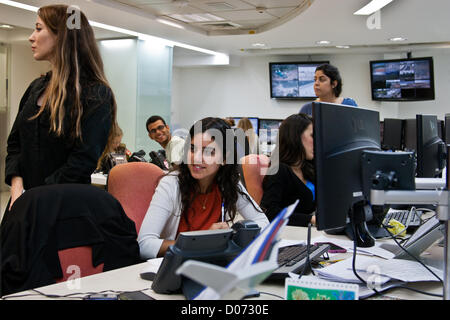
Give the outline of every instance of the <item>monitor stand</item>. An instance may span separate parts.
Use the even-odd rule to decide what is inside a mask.
[[[375,240],[368,228],[366,221],[371,221],[373,217],[372,211],[369,205],[365,201],[361,201],[354,204],[352,208],[349,213],[350,222],[349,222],[343,227],[334,228],[325,230],[326,234],[339,235],[346,235],[349,239],[353,240],[355,239],[354,235],[356,232],[356,242],[358,247],[371,247],[375,245]]]
[[[345,231],[346,235],[351,239],[355,241],[356,240],[357,247],[371,247],[375,245],[375,239],[369,231],[366,222],[372,220],[372,212],[370,207],[365,201],[361,201],[354,204],[352,209],[350,213],[349,212],[350,222],[346,226]]]

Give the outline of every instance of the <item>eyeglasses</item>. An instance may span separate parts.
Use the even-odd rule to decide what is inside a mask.
[[[165,130],[163,129],[167,126],[163,125],[159,125],[159,126],[150,130],[150,134],[154,134],[157,132],[155,131],[160,131]]]

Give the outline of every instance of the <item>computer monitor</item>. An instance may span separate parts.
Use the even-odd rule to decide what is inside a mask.
[[[449,114],[445,114],[445,142],[446,144],[450,144],[450,112]]]
[[[404,128],[403,139],[403,147],[405,151],[412,151],[417,149],[417,142],[416,123],[416,119],[405,119],[403,124]]]
[[[345,227],[351,219],[358,225],[357,246],[373,246],[373,240],[365,225],[365,211],[369,195],[363,194],[362,172],[361,167],[362,151],[367,150],[380,150],[380,128],[379,113],[375,111],[333,104],[313,102],[314,136],[314,146],[316,178],[315,190],[316,194],[316,218],[318,230],[327,230]]]
[[[438,119],[437,121],[438,135],[441,139],[441,140],[445,142],[445,125],[444,120],[440,120]]]
[[[384,128],[384,121],[380,121],[380,144],[383,145]]]
[[[278,133],[279,126],[280,126],[283,119],[267,119],[259,118],[259,135],[260,149],[261,153],[270,155],[274,149],[276,145]]]
[[[255,117],[247,117],[250,121],[252,124],[255,134],[257,134],[258,136],[259,122],[259,118]],[[237,127],[239,120],[240,120],[244,117],[233,117],[231,118],[235,121],[235,125],[234,128]]]
[[[438,133],[438,125],[437,116],[433,115],[425,115],[417,114],[416,119],[417,145],[417,167],[416,176],[419,177],[434,178],[440,176],[445,165],[446,155],[445,157],[446,151],[445,144],[439,136]]]
[[[402,149],[402,140],[403,124],[403,120],[401,119],[385,118],[384,121],[382,145],[383,150],[393,150],[393,151]]]

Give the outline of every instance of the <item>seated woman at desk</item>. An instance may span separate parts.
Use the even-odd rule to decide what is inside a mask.
[[[251,198],[240,182],[236,159],[229,160],[229,155],[235,155],[235,146],[233,130],[224,120],[217,118],[206,118],[199,121],[190,128],[190,136],[186,141],[184,158],[178,169],[170,172],[161,178],[144,219],[138,236],[141,258],[146,259],[163,256],[170,245],[174,244],[177,236],[180,232],[188,231],[214,229],[225,229],[230,227],[229,222],[233,223],[238,211],[244,219],[254,220],[262,229],[269,224],[268,219]]]
[[[305,114],[294,114],[285,119],[281,124],[278,132],[279,142],[271,158],[272,163],[263,181],[263,195],[260,206],[264,210],[269,220],[273,220],[282,209],[299,199],[300,201],[290,218],[288,225],[299,226],[306,226],[310,223],[315,224],[315,218],[312,214],[315,209],[314,188],[312,181],[314,181],[314,171],[312,160],[314,156],[313,139],[313,127],[311,117]],[[277,153],[279,160],[274,157]]]
[[[314,91],[317,97],[316,102],[325,102],[345,105],[357,107],[357,103],[351,98],[346,98],[340,97],[342,90],[342,79],[340,75],[339,70],[335,66],[328,64],[322,64],[316,68],[315,72],[314,81]],[[312,101],[303,105],[299,112],[300,113],[305,113],[312,116]]]
[[[101,156],[98,161],[96,171],[100,171],[106,174],[111,170],[114,164],[114,160],[112,154],[121,155],[123,156],[123,161],[128,161],[131,154],[131,152],[126,148],[126,144],[122,143],[123,132],[121,128],[120,128],[117,123],[108,139],[107,144]]]

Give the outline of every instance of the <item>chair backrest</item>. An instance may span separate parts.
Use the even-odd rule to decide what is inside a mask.
[[[262,199],[263,193],[263,187],[262,185],[264,177],[268,169],[270,162],[270,158],[264,155],[253,154],[249,154],[249,155],[242,157],[240,161],[242,169],[243,176],[245,183],[246,188],[251,197],[255,200],[255,202],[259,205]]]
[[[73,279],[103,272],[104,263],[99,264],[97,267],[93,267],[92,256],[92,246],[79,246],[81,247],[70,248],[58,251],[58,254],[63,275],[63,277],[59,279],[54,279],[58,282],[63,282],[69,279]]]
[[[2,285],[0,295],[17,292],[50,284],[128,266],[140,262],[135,224],[126,214],[119,201],[106,191],[91,185],[79,184],[55,184],[35,187],[28,190],[16,200],[0,225],[1,247],[0,245],[1,264],[0,269]]]
[[[135,222],[137,232],[139,232],[142,222],[152,198],[160,177],[164,174],[164,170],[153,164],[145,162],[130,162],[118,165],[112,168],[108,176],[107,185],[107,190],[119,201],[128,217]]]

